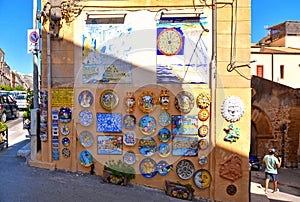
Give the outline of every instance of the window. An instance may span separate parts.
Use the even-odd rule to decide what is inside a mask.
[[[264,66],[262,65],[257,65],[256,72],[256,74],[258,77],[262,77],[262,79],[264,75],[263,74],[264,70],[263,72],[264,68]]]
[[[280,65],[280,79],[284,79],[284,65]]]

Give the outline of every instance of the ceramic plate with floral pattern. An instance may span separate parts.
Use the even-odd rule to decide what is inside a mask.
[[[79,137],[81,145],[84,147],[90,147],[92,145],[93,141],[93,137],[92,133],[91,133],[88,131],[85,131],[81,132]]]
[[[123,117],[124,128],[129,129],[134,129],[134,128],[136,125],[136,118],[135,116],[131,114],[128,114]]]
[[[165,112],[162,112],[159,116],[159,121],[160,125],[164,127],[170,125],[171,121],[171,117],[169,113],[164,111]]]
[[[148,158],[143,159],[140,163],[139,166],[140,173],[146,178],[153,178],[157,173],[156,168],[156,164],[155,160],[152,160],[154,159],[148,157]]]
[[[70,131],[68,126],[67,125],[63,125],[61,128],[61,131],[62,135],[68,135]]]
[[[132,151],[127,151],[124,155],[123,159],[125,163],[129,164],[130,165],[135,163],[136,161],[136,156],[134,152]]]
[[[91,111],[87,110],[82,110],[79,114],[79,120],[81,125],[85,126],[89,126],[91,124],[93,120],[93,116]]]

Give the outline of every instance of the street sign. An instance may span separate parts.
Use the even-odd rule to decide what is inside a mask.
[[[39,30],[37,29],[29,29],[27,32],[27,43],[28,45],[27,50],[28,54],[33,54],[38,52],[39,50],[39,41],[40,37],[39,34]]]

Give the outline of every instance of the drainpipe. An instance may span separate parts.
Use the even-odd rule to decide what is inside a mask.
[[[53,34],[52,31],[48,31],[47,36],[47,82],[48,100],[48,124],[47,122],[48,128],[48,140],[51,141],[52,141],[52,114],[52,108],[51,110],[52,102],[51,84],[51,35]],[[48,153],[49,155],[50,162],[52,162],[52,157],[51,146]]]
[[[274,81],[274,55],[275,54],[271,53],[271,72],[272,76],[271,74],[272,78],[272,81]]]

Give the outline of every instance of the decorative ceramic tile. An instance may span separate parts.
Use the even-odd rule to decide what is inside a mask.
[[[157,144],[153,137],[146,136],[139,140],[138,146],[139,148],[140,153],[144,156],[153,156],[155,153],[157,149]]]
[[[122,114],[98,113],[97,114],[97,132],[122,132]]]
[[[176,167],[176,172],[178,176],[179,177],[184,180],[190,179],[193,175],[195,170],[194,164],[189,160],[185,159],[179,161]]]
[[[153,178],[157,173],[156,168],[156,164],[155,160],[152,160],[154,159],[148,157],[148,158],[143,159],[140,163],[139,166],[140,173],[146,178]]]
[[[79,138],[80,142],[83,147],[90,147],[92,145],[93,141],[93,137],[92,133],[91,133],[88,131],[84,131],[80,133]]]
[[[166,161],[163,160],[159,161],[156,165],[156,169],[159,175],[160,174],[162,176],[168,175],[167,174],[171,171],[172,171],[173,166],[172,164],[168,164]]]
[[[141,118],[139,122],[139,128],[142,133],[146,135],[150,135],[154,133],[156,129],[156,123],[155,119],[151,116],[150,115],[146,115],[142,117]]]
[[[135,163],[136,161],[136,156],[134,152],[132,151],[127,151],[124,155],[123,159],[125,163],[129,164],[130,165]]]
[[[243,173],[242,166],[242,160],[239,156],[235,154],[231,154],[225,161],[221,163],[221,167],[219,173],[220,171],[220,176],[224,178],[229,180],[234,181],[242,177]]]
[[[131,114],[126,114],[128,115],[125,115],[123,119],[124,127],[124,128],[129,129],[134,129],[136,125],[136,118],[135,116]]]
[[[91,111],[87,110],[82,110],[79,114],[79,118],[80,124],[84,126],[88,126],[92,124],[93,120],[93,115]]]
[[[72,113],[71,109],[67,107],[65,108],[61,107],[63,108],[60,108],[58,115],[59,119],[59,121],[63,123],[67,123],[71,121],[72,117]]]
[[[79,157],[79,161],[82,166],[87,167],[91,167],[91,166],[94,162],[92,154],[87,150],[83,150],[80,154]]]
[[[81,106],[85,108],[87,108],[91,106],[94,100],[93,94],[89,91],[87,90],[85,90],[81,92],[78,97],[78,101]]]
[[[134,146],[136,143],[136,136],[134,131],[129,131],[125,133],[124,132],[123,140],[124,144],[128,146]]]
[[[186,114],[190,112],[193,109],[195,100],[194,101],[194,97],[190,92],[184,91],[180,91],[175,97],[175,106],[177,110],[184,114]]]
[[[244,104],[242,100],[239,97],[235,96],[231,96],[227,98],[226,98],[223,103],[221,107],[221,113],[224,119],[229,122],[235,122],[239,120],[243,116],[244,112]]]
[[[143,92],[142,92],[138,99],[138,105],[141,111],[145,113],[148,113],[153,111],[156,106],[157,101],[155,96],[153,92],[149,91],[145,91]]]
[[[172,118],[172,134],[175,135],[197,135],[198,133],[198,120],[197,116],[187,116],[173,115]]]
[[[158,148],[159,155],[162,157],[166,157],[170,155],[169,154],[171,153],[171,148],[169,144],[167,143],[161,143]]]
[[[164,111],[165,112],[162,112],[159,116],[159,121],[160,125],[164,127],[170,125],[171,121],[171,117],[169,113]]]
[[[114,109],[118,105],[119,99],[116,93],[111,89],[106,89],[108,90],[103,91],[100,96],[100,103],[103,108],[110,111],[110,110]]]
[[[158,139],[162,142],[167,142],[169,141],[171,137],[171,133],[169,129],[167,128],[161,128],[158,133]]]
[[[229,143],[236,142],[240,137],[240,133],[239,128],[236,127],[235,129],[233,123],[231,123],[230,125],[229,123],[228,129],[224,129],[226,128],[222,129],[224,130],[226,134],[224,138],[224,141],[231,142]]]
[[[205,169],[200,169],[197,171],[196,172],[194,176],[194,179],[193,180],[195,185],[201,189],[204,189],[209,188],[212,180],[211,175],[209,171]]]
[[[123,141],[122,136],[115,136],[109,135],[111,136],[98,136],[97,144],[97,148],[98,154],[108,154],[113,155],[111,154],[120,155],[122,154],[122,149]]]
[[[196,136],[174,136],[173,139],[172,144],[173,142],[172,151],[172,155],[177,156],[197,156],[198,154],[198,137]]]

